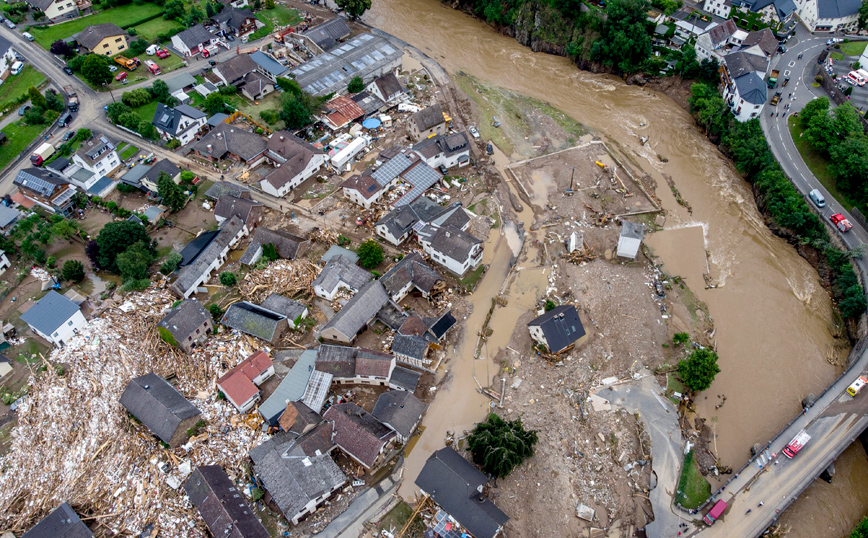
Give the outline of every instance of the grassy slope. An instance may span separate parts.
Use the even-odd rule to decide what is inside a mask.
[[[176,28],[182,28],[181,24],[174,20],[166,20],[162,18],[157,18],[134,27],[138,36],[148,41],[153,41],[157,35],[167,33],[167,32]]]
[[[676,495],[676,501],[686,508],[695,508],[701,505],[710,495],[711,491],[711,487],[707,480],[703,477],[699,470],[697,463],[693,460],[693,452],[691,451],[685,458],[684,464],[679,484],[679,489]]]
[[[818,178],[820,182],[845,209],[849,211],[856,204],[837,189],[836,183],[828,167],[830,163],[824,156],[813,150],[807,140],[802,137],[803,129],[800,122],[797,117],[791,116],[788,119],[789,129],[795,144],[801,156],[813,174]]]
[[[842,53],[847,55],[854,56],[860,56],[863,52],[868,44],[868,41],[853,41],[855,42],[841,43],[840,45],[840,49]]]
[[[0,169],[4,168],[26,148],[30,143],[41,135],[46,126],[42,125],[26,126],[21,121],[8,125],[1,130],[8,138],[7,142],[0,146]]]
[[[28,91],[31,86],[38,87],[47,80],[42,74],[30,65],[25,65],[22,71],[16,76],[9,76],[0,88],[0,111],[5,109],[17,98]]]

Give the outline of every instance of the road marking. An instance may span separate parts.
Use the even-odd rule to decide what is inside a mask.
[[[790,61],[788,64],[789,67],[794,67],[796,62],[794,61]]]

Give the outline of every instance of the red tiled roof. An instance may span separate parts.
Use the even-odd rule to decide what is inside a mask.
[[[18,192],[14,194],[11,197],[14,202],[27,209],[31,208],[35,205],[34,201],[28,198],[20,192]]]
[[[398,330],[398,332],[404,335],[411,336],[409,335],[420,336],[422,335],[428,330],[422,318],[417,315],[414,315],[407,318]]]
[[[226,396],[239,405],[245,402],[257,394],[259,390],[252,380],[268,370],[273,364],[268,355],[260,350],[251,355],[218,379],[217,384]]]

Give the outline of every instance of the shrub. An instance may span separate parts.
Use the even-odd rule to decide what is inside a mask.
[[[168,149],[175,149],[180,148],[181,144],[179,140],[175,138],[174,138],[167,142],[166,147]]]
[[[357,252],[359,256],[359,262],[362,267],[369,270],[373,269],[379,265],[384,259],[384,254],[381,245],[372,239],[369,239],[361,244]]]
[[[552,300],[548,299],[545,302],[545,311],[547,312],[554,309],[557,305]]]
[[[234,273],[229,271],[221,272],[219,276],[220,283],[224,286],[230,287],[237,284],[237,277]]]
[[[117,190],[123,193],[129,194],[133,193],[140,192],[139,189],[131,185],[121,182],[116,186]]]
[[[478,423],[471,434],[467,438],[468,447],[472,453],[474,463],[481,466],[483,471],[497,478],[505,477],[515,468],[534,454],[534,447],[538,440],[537,432],[530,430],[525,430],[520,419],[507,422],[497,414],[491,413],[484,422]]]
[[[216,323],[220,319],[223,313],[222,309],[217,304],[213,304],[208,307],[209,311],[213,319]]]
[[[704,390],[710,387],[716,375],[721,370],[717,364],[718,354],[708,349],[698,348],[693,351],[686,359],[679,362],[678,367],[679,375],[686,386],[691,390],[697,392]]]
[[[180,253],[175,252],[171,252],[167,257],[165,261],[161,264],[160,271],[163,275],[168,275],[175,271],[182,260],[183,259]]]

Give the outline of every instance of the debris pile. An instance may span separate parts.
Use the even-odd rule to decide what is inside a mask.
[[[305,259],[287,260],[282,259],[269,264],[266,268],[248,273],[240,286],[240,292],[245,300],[258,304],[262,302],[270,293],[275,293],[289,297],[293,297],[299,294],[311,292],[311,284],[316,277],[320,269],[316,264]]]
[[[92,518],[109,534],[138,535],[150,523],[164,536],[206,536],[204,526],[184,493],[175,489],[191,465],[220,464],[233,479],[245,479],[247,452],[266,438],[258,429],[245,422],[229,419],[236,413],[228,402],[216,399],[215,378],[253,351],[245,341],[228,334],[212,337],[211,344],[191,355],[181,354],[160,339],[155,326],[175,299],[166,290],[152,287],[144,292],[130,295],[122,306],[109,308],[60,349],[54,350],[49,358],[43,358],[45,371],[30,377],[31,392],[20,404],[18,424],[12,431],[12,448],[0,461],[0,527],[21,534],[63,501],[68,501],[85,518]],[[177,383],[177,389],[201,411],[204,424],[187,444],[172,451],[161,447],[160,441],[130,416],[118,401],[130,379],[152,371]]]
[[[338,243],[339,235],[338,233],[330,229],[316,228],[309,233],[308,238],[312,243],[319,243],[327,245],[333,245]]]

